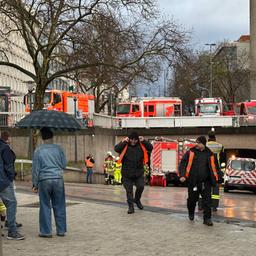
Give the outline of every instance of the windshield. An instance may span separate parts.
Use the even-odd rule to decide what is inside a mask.
[[[232,160],[231,164],[231,168],[235,170],[238,170],[251,171],[255,169],[255,162],[251,161],[236,160]]]
[[[44,98],[43,103],[46,104],[50,104],[51,100],[51,92],[46,92],[44,96]],[[28,104],[30,104],[30,100],[31,98],[31,103],[34,104],[35,100],[35,95],[33,92],[30,96],[28,93]]]
[[[121,104],[117,106],[117,114],[129,114],[130,112],[130,104]]]
[[[256,106],[248,106],[248,113],[251,114],[256,115]]]
[[[201,104],[197,107],[199,107],[199,112],[202,113],[217,113],[217,112],[219,109],[219,105],[217,104]]]

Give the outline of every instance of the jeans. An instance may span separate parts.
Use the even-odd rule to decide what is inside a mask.
[[[139,176],[141,177],[131,178],[123,177],[123,185],[126,191],[127,199],[128,206],[129,205],[133,205],[133,202],[140,201],[142,194],[142,193],[144,189],[144,176]],[[133,187],[134,183],[136,188],[135,195],[135,199],[133,196]]]
[[[13,183],[12,182],[9,186],[2,191],[0,192],[0,196],[7,209],[8,230],[9,233],[15,233],[17,232],[16,227],[16,215],[17,203],[13,185]]]
[[[63,234],[67,231],[66,222],[66,206],[65,197],[64,182],[62,178],[58,179],[49,179],[43,180],[39,182],[38,189],[40,205],[39,216],[40,234],[44,235],[48,235],[52,234],[51,210],[53,207],[53,211],[55,220],[57,234]]]
[[[87,168],[86,181],[87,183],[91,183],[92,185],[92,181],[93,169],[88,167]]]

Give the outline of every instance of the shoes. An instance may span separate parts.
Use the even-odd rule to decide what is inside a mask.
[[[6,238],[10,240],[24,240],[25,238],[25,237],[17,232],[15,233],[8,233],[7,237]]]
[[[39,234],[39,237],[44,238],[52,238],[52,235],[50,234]]]
[[[16,227],[18,228],[22,227],[22,224],[21,223],[17,223],[16,221]],[[5,221],[5,228],[8,228],[8,221]]]
[[[64,237],[65,235],[65,233],[57,233],[57,236]]]
[[[135,213],[134,212],[134,206],[133,205],[129,205],[128,212],[126,213],[131,214]]]
[[[141,202],[140,201],[139,199],[138,201],[134,201],[138,208],[141,210],[144,208]]]
[[[194,213],[189,213],[189,220],[193,221],[194,219]]]
[[[203,225],[204,224],[208,226],[213,226],[213,223],[211,219],[204,219]]]

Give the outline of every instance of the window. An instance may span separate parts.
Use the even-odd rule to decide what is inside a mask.
[[[132,112],[138,112],[139,110],[139,105],[133,105],[132,108]]]
[[[154,105],[149,105],[149,112],[154,112],[155,110]]]
[[[54,105],[60,102],[61,102],[61,98],[60,94],[55,93],[54,95],[53,104]]]

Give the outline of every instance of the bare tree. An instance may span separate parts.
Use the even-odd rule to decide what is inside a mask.
[[[91,90],[96,97],[96,102],[95,106],[96,112],[100,112],[109,101],[109,97],[103,97],[104,95],[113,93],[115,97],[125,88],[144,83],[150,84],[157,80],[159,76],[161,64],[164,61],[171,63],[179,56],[183,54],[187,37],[186,32],[180,31],[175,23],[169,20],[163,21],[155,16],[144,18],[138,17],[134,14],[133,18],[128,19],[121,16],[115,12],[107,12],[103,11],[92,17],[89,23],[79,28],[74,37],[78,44],[74,44],[77,48],[70,56],[71,63],[75,62],[79,62],[86,58],[92,63],[102,61],[105,63],[112,63],[113,65],[108,65],[96,66],[81,70],[76,74],[80,79],[80,83],[82,90],[86,91]],[[85,78],[85,84],[81,82],[81,78]],[[88,83],[87,79],[92,82]]]
[[[39,110],[43,105],[43,99],[45,90],[52,81],[75,71],[88,68],[100,66],[107,66],[109,67],[116,66],[120,63],[106,62],[99,60],[95,60],[91,62],[85,58],[72,65],[67,61],[67,56],[75,49],[74,44],[73,36],[79,27],[83,24],[88,24],[93,15],[97,15],[97,13],[103,9],[106,11],[116,11],[120,15],[123,13],[139,12],[143,18],[148,19],[155,15],[153,9],[154,5],[152,0],[141,0],[137,1],[129,0],[32,0],[0,0],[0,12],[2,23],[0,34],[3,36],[8,36],[14,33],[19,33],[23,38],[32,61],[34,70],[29,71],[18,64],[13,62],[6,56],[0,61],[0,65],[8,66],[20,71],[30,77],[36,83],[36,100],[34,108]],[[127,63],[122,66],[131,65],[131,63]],[[137,56],[138,59],[144,56]]]

